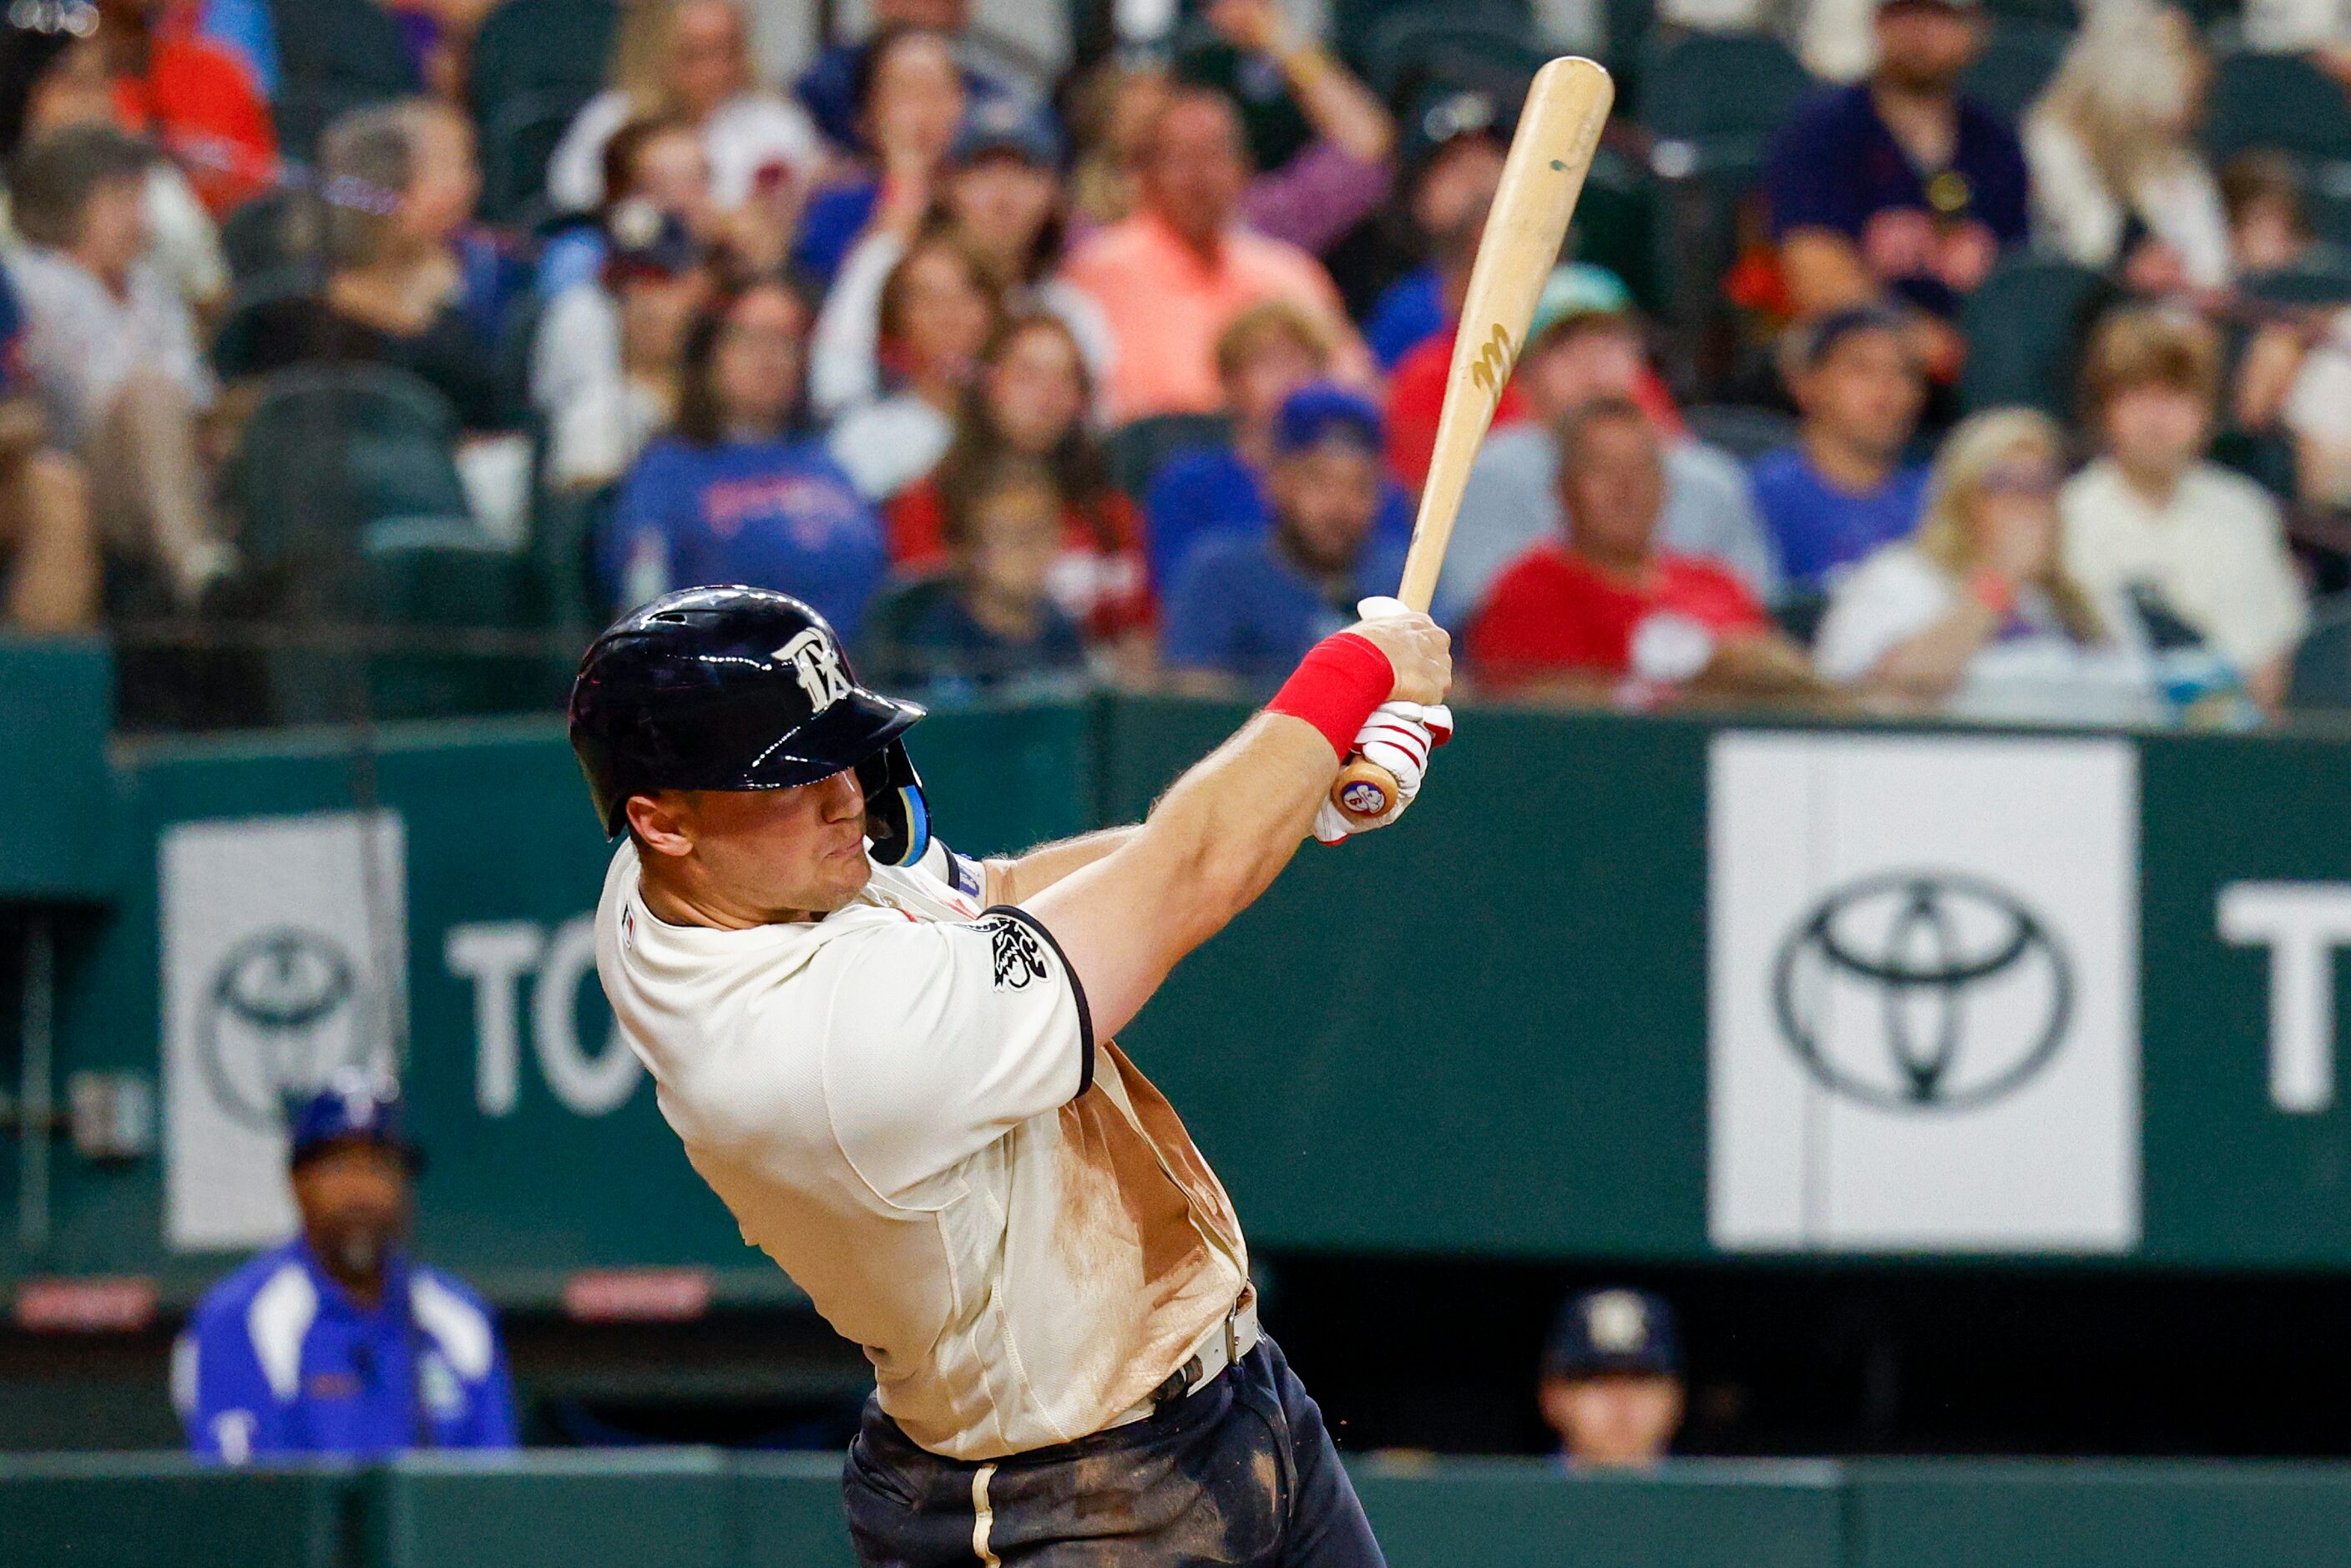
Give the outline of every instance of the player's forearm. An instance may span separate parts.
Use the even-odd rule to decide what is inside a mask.
[[[1020,856],[985,862],[985,897],[987,904],[1019,904],[1080,870],[1117,851],[1140,829],[1133,825],[1095,831],[1031,849]]]
[[[1086,990],[1097,1034],[1109,1035],[1133,1018],[1180,958],[1207,940],[1268,888],[1301,843],[1339,768],[1330,742],[1311,724],[1285,715],[1261,714],[1170,788],[1144,823],[1113,852],[1059,881],[1026,904],[1056,936]]]

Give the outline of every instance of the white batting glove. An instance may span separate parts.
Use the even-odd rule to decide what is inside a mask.
[[[1376,708],[1355,737],[1353,753],[1387,770],[1397,781],[1396,800],[1379,818],[1360,821],[1348,816],[1326,798],[1320,807],[1313,826],[1314,836],[1324,844],[1335,844],[1354,834],[1386,826],[1400,817],[1420,790],[1433,750],[1451,738],[1454,721],[1447,706],[1392,700]]]

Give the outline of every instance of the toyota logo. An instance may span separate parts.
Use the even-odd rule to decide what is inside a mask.
[[[286,1096],[315,1091],[340,1066],[366,1064],[375,1042],[364,1022],[372,1010],[355,1005],[364,994],[353,963],[340,945],[319,933],[292,925],[262,930],[240,942],[221,960],[199,1005],[195,1043],[204,1073],[217,1102],[231,1116],[259,1132],[278,1130]]]
[[[1811,1074],[1833,1092],[1884,1109],[1958,1112],[1990,1103],[2017,1089],[2045,1067],[2062,1045],[2073,1009],[2072,967],[2062,946],[2039,916],[2009,892],[1975,877],[1938,872],[1900,872],[1868,877],[1829,894],[1802,919],[1782,946],[1773,976],[1773,1008],[1783,1036]]]

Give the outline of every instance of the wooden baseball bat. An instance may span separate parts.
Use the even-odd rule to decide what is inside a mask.
[[[1587,58],[1572,57],[1552,59],[1537,73],[1527,97],[1471,269],[1432,457],[1397,597],[1414,611],[1428,609],[1471,467],[1517,360],[1543,286],[1553,269],[1613,102],[1613,82],[1606,69]],[[1384,814],[1396,798],[1396,780],[1384,768],[1358,758],[1346,764],[1332,787],[1331,800],[1353,821],[1367,821]]]

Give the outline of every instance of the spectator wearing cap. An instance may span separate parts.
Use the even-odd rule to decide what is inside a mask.
[[[874,36],[862,58],[858,98],[866,156],[849,176],[820,190],[808,204],[792,255],[795,265],[827,288],[862,239],[875,233],[911,236],[932,208],[944,164],[968,108],[964,83],[945,35],[920,27],[888,27]]]
[[[607,236],[616,213],[628,204],[649,204],[681,220],[688,232],[738,277],[758,276],[782,265],[789,247],[793,215],[769,202],[753,200],[730,210],[720,207],[712,190],[709,158],[697,128],[682,115],[667,115],[630,122],[605,142],[603,200],[595,210],[593,222],[573,225],[550,237],[539,254],[535,287],[543,298],[556,302],[569,288],[596,280],[605,256]]]
[[[803,110],[758,84],[746,12],[738,0],[635,0],[624,7],[612,57],[609,89],[586,103],[561,140],[548,166],[548,196],[559,209],[591,212],[604,201],[604,144],[623,127],[635,120],[677,115],[697,128],[708,157],[712,194],[720,209],[731,212],[756,197],[793,200],[811,183],[823,158],[822,143]]]
[[[1458,624],[1482,601],[1499,572],[1524,549],[1560,532],[1559,429],[1576,411],[1602,398],[1632,398],[1650,414],[1661,442],[1666,477],[1664,509],[1657,526],[1659,549],[1674,555],[1708,559],[1730,570],[1765,604],[1778,597],[1777,561],[1738,460],[1684,433],[1646,358],[1640,329],[1621,289],[1593,289],[1585,277],[1599,269],[1574,267],[1558,269],[1541,294],[1515,375],[1531,417],[1488,438],[1479,450],[1462,500],[1435,606],[1439,620]]]
[[[1404,207],[1426,261],[1383,290],[1366,319],[1364,336],[1381,370],[1391,372],[1416,347],[1445,330],[1449,320],[1447,303],[1466,292],[1468,258],[1474,256],[1474,236],[1466,247],[1458,236],[1479,226],[1498,188],[1506,151],[1492,101],[1479,93],[1452,92],[1432,98],[1411,119]]]
[[[956,417],[977,374],[982,352],[1004,319],[1003,298],[983,259],[951,229],[918,236],[885,280],[880,301],[880,345],[896,390],[849,412],[835,423],[828,448],[869,500],[884,504],[932,471],[953,440]]]
[[[401,1092],[392,1082],[350,1069],[292,1111],[288,1177],[301,1229],[291,1241],[257,1256],[204,1295],[173,1351],[173,1394],[194,1453],[231,1464],[294,1454],[369,1458],[410,1448],[506,1449],[517,1444],[512,1390],[496,1321],[483,1301],[456,1277],[413,1260],[406,1250],[419,1156],[405,1134]]]
[[[1047,310],[1066,322],[1086,355],[1089,373],[1098,381],[1108,366],[1112,347],[1108,326],[1092,299],[1059,277],[1067,220],[1066,193],[1059,174],[1061,143],[1050,121],[1018,102],[998,99],[974,104],[950,151],[925,229],[950,228],[986,266],[1012,310]],[[906,253],[907,235],[872,229],[858,243],[834,280],[818,321],[810,378],[810,402],[823,418],[878,396],[883,381],[878,333],[883,283]]]
[[[2212,329],[2147,307],[2110,314],[2094,333],[2084,371],[2085,402],[2101,455],[2065,484],[2060,497],[2065,570],[2090,594],[2120,595],[2225,659],[2257,705],[2273,712],[2284,699],[2293,653],[2311,622],[2306,594],[2288,550],[2280,509],[2260,486],[2208,460],[2214,428],[2222,350]]]
[[[1628,397],[1595,399],[1567,417],[1561,429],[1559,481],[1563,527],[1558,536],[1532,546],[1500,572],[1465,635],[1469,662],[1482,683],[1501,692],[1639,701],[1694,685],[1726,693],[1782,693],[1813,685],[1803,654],[1777,632],[1759,600],[1738,577],[1716,562],[1662,549],[1657,538],[1667,483],[1659,442],[1652,419]]]
[[[1680,1344],[1673,1309],[1662,1298],[1643,1291],[1613,1287],[1575,1295],[1562,1306],[1542,1358],[1538,1396],[1546,1423],[1558,1434],[1562,1461],[1576,1469],[1620,1469],[1650,1468],[1666,1458],[1683,1419],[1686,1399]]]
[[[686,333],[675,429],[649,445],[630,472],[595,544],[600,580],[615,609],[628,609],[684,584],[740,583],[785,591],[810,602],[847,640],[858,637],[866,606],[884,574],[887,552],[881,520],[820,442],[806,437],[801,387],[810,308],[791,284],[771,277],[753,282],[716,299]]]
[[[1041,84],[1030,78],[1019,62],[990,47],[989,38],[970,26],[967,0],[873,0],[869,8],[873,32],[866,40],[830,46],[796,83],[796,95],[825,136],[840,149],[854,151],[866,145],[860,86],[875,37],[893,29],[919,28],[937,34],[949,41],[967,99],[973,106],[1006,107],[1017,112],[1036,112],[1041,98]]]
[[[1394,592],[1402,570],[1405,541],[1374,529],[1382,496],[1382,434],[1377,409],[1358,394],[1332,383],[1318,383],[1296,392],[1282,405],[1275,428],[1274,456],[1266,476],[1273,525],[1261,534],[1227,533],[1202,540],[1190,553],[1165,600],[1162,657],[1181,688],[1210,692],[1235,684],[1251,691],[1270,690],[1316,642],[1353,622],[1358,600]]]
[[[1800,109],[1773,141],[1765,174],[1770,223],[1787,293],[1800,319],[1882,300],[1908,311],[1922,358],[1940,374],[1954,374],[1965,350],[1954,323],[1959,302],[1983,282],[2002,250],[2025,243],[2029,226],[2029,176],[2018,136],[1996,113],[1960,92],[1960,78],[1980,52],[1988,32],[1980,0],[1879,0],[1874,17],[1879,62],[1866,81],[1827,90]]]
[[[1198,542],[1221,533],[1263,534],[1273,516],[1268,476],[1275,460],[1281,412],[1293,394],[1328,376],[1331,350],[1320,319],[1278,299],[1245,310],[1220,334],[1215,353],[1232,433],[1226,444],[1186,447],[1171,455],[1154,477],[1144,498],[1152,578],[1164,590],[1180,576],[1187,556]],[[1399,539],[1408,538],[1412,521],[1410,499],[1392,478],[1383,475],[1376,530]]]
[[[1926,400],[1926,385],[1903,319],[1882,308],[1840,310],[1792,331],[1782,350],[1782,373],[1802,413],[1798,443],[1757,460],[1753,473],[1754,495],[1790,589],[1815,594],[1830,586],[1832,575],[1885,544],[1908,538],[1925,502],[1926,470],[1904,460]]]
[[[210,479],[197,437],[199,421],[217,395],[188,306],[149,264],[145,199],[152,151],[110,127],[91,125],[57,131],[19,150],[10,178],[14,223],[25,244],[5,258],[9,282],[23,309],[22,367],[45,418],[50,441],[77,456],[90,480],[89,505],[99,535],[156,572],[183,605],[193,608],[230,568],[233,557],[210,499]]]
[[[1240,212],[1249,179],[1240,122],[1230,100],[1211,89],[1186,88],[1171,92],[1144,135],[1136,170],[1139,206],[1132,215],[1092,235],[1071,256],[1066,276],[1097,302],[1111,328],[1116,353],[1107,389],[1108,417],[1118,423],[1165,413],[1211,413],[1222,401],[1213,352],[1219,334],[1240,311],[1269,299],[1287,300],[1312,318],[1332,343],[1335,374],[1352,383],[1369,383],[1372,367],[1328,275],[1311,253],[1243,227]]]
[[[550,308],[539,349],[560,348],[565,357],[562,375],[544,382],[554,394],[539,404],[546,417],[549,477],[562,487],[596,488],[622,477],[653,437],[669,426],[677,413],[684,332],[709,299],[713,280],[704,250],[677,216],[640,203],[617,211],[608,253],[596,283],[570,290]]]

